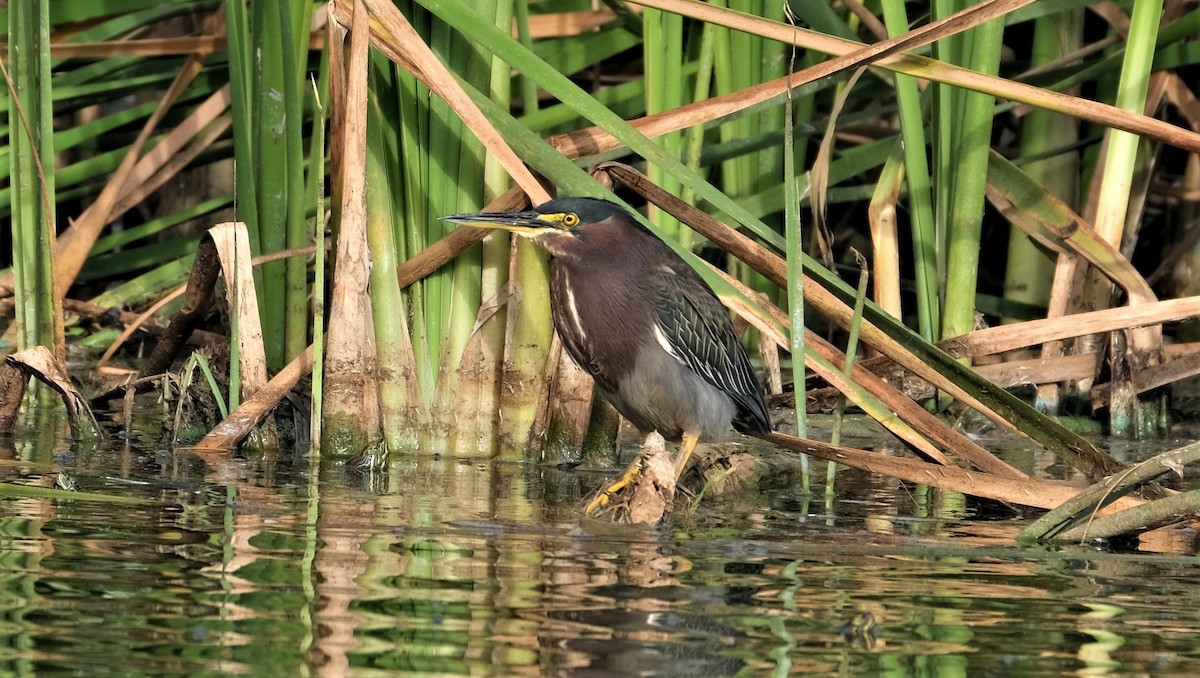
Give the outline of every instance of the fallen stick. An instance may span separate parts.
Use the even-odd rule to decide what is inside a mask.
[[[976,357],[1079,336],[1157,325],[1200,316],[1200,297],[1194,296],[1164,301],[1075,314],[1051,319],[1034,320],[979,330],[940,342],[938,346],[955,358]]]
[[[139,314],[124,310],[97,305],[86,301],[67,298],[62,301],[63,309],[96,322],[102,322],[109,321],[126,326],[131,325],[139,319]],[[186,340],[189,345],[198,346],[214,345],[227,342],[228,338],[224,335],[196,328]],[[160,322],[150,320],[140,324],[139,329],[153,335],[160,336],[167,334],[168,328]]]
[[[1024,478],[1020,479],[1006,478],[992,474],[875,453],[804,439],[781,433],[772,433],[762,438],[784,449],[806,454],[816,458],[899,479],[1004,502],[1047,509],[1056,507],[1077,495],[1081,489],[1065,483]],[[1130,497],[1124,497],[1111,504],[1115,510],[1130,508],[1144,502]]]
[[[1135,393],[1141,393],[1186,379],[1200,373],[1200,352],[1173,356],[1165,356],[1167,362],[1138,369],[1132,373],[1132,383]],[[1108,405],[1112,383],[1095,385],[1091,391],[1091,404],[1095,411]]]

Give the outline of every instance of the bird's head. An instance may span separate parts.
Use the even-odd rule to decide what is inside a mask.
[[[636,229],[642,229],[639,223],[620,205],[601,199],[576,197],[565,197],[548,201],[530,210],[515,212],[488,212],[454,215],[442,217],[446,221],[484,228],[501,228],[532,239],[554,256],[564,256],[587,240],[590,232],[598,228],[609,227],[619,224]]]

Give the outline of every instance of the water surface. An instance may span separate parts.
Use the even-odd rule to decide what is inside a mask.
[[[412,456],[396,460],[383,475],[367,479],[330,464],[315,474],[303,456],[287,455],[269,468],[243,460],[214,470],[191,456],[115,439],[93,448],[68,441],[59,422],[48,420],[0,444],[0,473],[7,484],[50,486],[63,470],[80,491],[141,500],[135,505],[92,500],[0,496],[0,672],[16,675],[684,675],[1200,675],[1200,558],[1190,555],[1105,550],[1091,545],[1057,548],[1015,547],[1011,538],[1031,517],[990,509],[982,514],[964,498],[847,470],[839,473],[834,501],[784,488],[713,497],[658,528],[619,527],[579,519],[580,494],[601,484],[604,473]],[[1019,449],[1010,460],[1028,471],[1056,468],[1053,460]]]

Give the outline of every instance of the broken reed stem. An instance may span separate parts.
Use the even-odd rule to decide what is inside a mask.
[[[97,439],[103,435],[93,412],[70,378],[64,363],[46,347],[39,345],[8,356],[0,365],[0,432],[11,432],[30,377],[36,378],[61,396],[68,416],[72,435],[81,440]]]
[[[1083,542],[1090,539],[1105,539],[1120,536],[1132,536],[1174,524],[1200,515],[1200,490],[1192,490],[1153,501],[1108,515],[1101,516],[1063,532],[1056,537],[1054,541],[1071,542]]]
[[[1047,342],[1092,334],[1104,333],[1163,324],[1200,316],[1200,295],[1169,300],[1074,314],[1067,316],[1028,321],[974,331],[939,343],[941,349],[955,358],[980,356],[1008,351]]]
[[[243,402],[193,447],[187,448],[203,457],[209,454],[222,455],[231,451],[248,435],[253,431],[304,376],[313,370],[313,348],[311,344],[302,354],[294,359],[261,388]]]
[[[1074,529],[1079,522],[1140,486],[1162,475],[1172,471],[1180,472],[1185,465],[1200,461],[1200,443],[1194,443],[1183,447],[1163,453],[1129,468],[1124,472],[1109,477],[1080,492],[1071,499],[1058,506],[1022,531],[1017,539],[1029,541],[1056,540],[1075,540],[1080,533]]]
[[[187,285],[186,300],[169,324],[166,332],[138,373],[138,378],[165,372],[178,354],[186,340],[207,312],[213,300],[216,280],[220,272],[220,264],[215,245],[210,237],[202,237],[196,253]]]

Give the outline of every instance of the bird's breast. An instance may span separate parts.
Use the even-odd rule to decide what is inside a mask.
[[[647,338],[653,342],[651,311],[654,307],[652,300],[639,298],[644,294],[639,281],[619,269],[599,269],[567,265],[556,260],[551,261],[551,302],[554,324],[571,357],[607,390],[615,390],[622,379],[633,370],[642,344]]]

